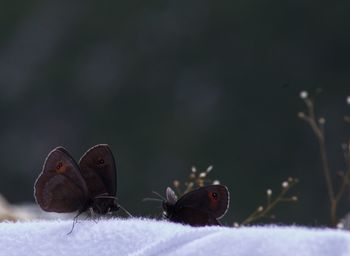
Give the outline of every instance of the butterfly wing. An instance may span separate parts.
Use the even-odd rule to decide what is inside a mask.
[[[116,192],[116,167],[114,158],[111,150],[108,145],[104,144],[99,144],[89,149],[82,157],[79,162],[80,171],[86,182],[89,191],[92,198],[99,195],[107,195],[115,196]]]
[[[207,215],[216,219],[223,217],[228,209],[229,203],[229,193],[227,187],[222,185],[210,185],[208,186],[202,187],[189,192],[183,196],[178,200],[174,206],[174,214],[183,215],[187,215],[190,213],[198,213],[198,216],[205,216]],[[182,211],[187,213],[181,213]]]
[[[207,212],[193,208],[184,207],[179,210],[171,215],[169,219],[171,221],[179,223],[188,224],[192,226],[197,226],[216,225],[220,225],[220,224],[216,218],[211,214]]]
[[[49,153],[45,161],[42,171],[36,181],[34,187],[34,194],[36,201],[43,210],[50,212],[72,212],[78,210],[82,210],[87,200],[88,191],[84,180],[79,171],[79,167],[67,151],[62,147],[57,147]]]

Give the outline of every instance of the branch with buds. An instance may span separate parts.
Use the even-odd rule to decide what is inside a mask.
[[[300,94],[300,98],[303,100],[306,105],[307,109],[307,113],[301,112],[298,113],[298,117],[308,123],[313,131],[318,141],[319,145],[324,177],[328,194],[330,205],[330,216],[331,226],[335,227],[338,221],[337,212],[338,204],[343,195],[346,188],[349,184],[350,180],[350,140],[343,145],[344,154],[346,162],[348,168],[346,172],[339,175],[342,179],[340,187],[337,192],[335,191],[332,180],[330,166],[326,149],[325,138],[324,126],[326,121],[323,117],[318,118],[315,113],[314,104],[314,100],[310,98],[306,91],[302,91]],[[346,122],[350,122],[350,117],[347,116],[343,118]],[[350,104],[350,97],[347,98],[347,103]]]
[[[266,192],[267,201],[265,206],[260,206],[251,214],[240,224],[236,223],[233,224],[234,227],[237,227],[251,223],[263,218],[275,218],[275,215],[270,214],[273,208],[274,209],[279,203],[286,202],[293,202],[293,203],[298,201],[298,198],[296,196],[286,197],[287,192],[298,183],[298,179],[293,178],[289,177],[287,181],[282,182],[281,186],[282,188],[279,194],[274,198],[273,198],[272,194],[273,194],[271,189],[268,189]]]
[[[175,180],[173,181],[173,185],[178,196],[184,195],[185,194],[196,188],[202,187],[208,184],[219,184],[221,183],[217,180],[213,181],[207,178],[209,173],[213,170],[213,166],[209,166],[204,172],[198,172],[196,168],[196,167],[192,166],[191,172],[188,178],[188,180],[183,183],[184,187],[183,191],[181,188],[183,186],[179,180]]]

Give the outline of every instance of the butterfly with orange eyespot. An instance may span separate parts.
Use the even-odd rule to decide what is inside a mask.
[[[164,217],[170,220],[170,221],[195,226],[202,226],[221,225],[218,219],[222,218],[227,212],[229,205],[229,192],[226,186],[220,185],[209,185],[190,191],[178,199],[173,190],[169,186],[166,190],[166,199],[163,203]]]
[[[41,208],[45,211],[63,213],[78,211],[76,218],[82,213],[90,209],[93,212],[99,214],[105,214],[116,211],[120,208],[116,201],[116,170],[115,161],[111,150],[107,144],[99,144],[89,149],[81,158],[78,165],[67,150],[62,147],[58,147],[52,150],[48,155],[43,166],[42,171],[36,181],[34,187],[34,197]]]

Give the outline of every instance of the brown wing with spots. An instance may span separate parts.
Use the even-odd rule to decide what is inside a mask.
[[[229,193],[227,187],[222,185],[210,185],[208,186],[202,187],[194,190],[186,194],[179,199],[176,203],[174,207],[174,214],[178,213],[184,208],[191,208],[209,215],[217,219],[219,219],[224,216],[229,206]]]
[[[49,153],[45,161],[42,171],[36,181],[34,187],[34,197],[39,205],[44,211],[53,212],[71,212],[79,210],[82,210],[88,198],[88,193],[86,184],[80,173],[78,165],[66,150],[62,147],[57,147]]]
[[[89,191],[92,198],[99,195],[104,194],[115,196],[116,192],[116,167],[114,158],[111,150],[108,145],[104,144],[99,144],[89,149],[82,157],[79,162],[80,171],[86,182]]]

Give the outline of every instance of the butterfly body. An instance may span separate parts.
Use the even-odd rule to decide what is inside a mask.
[[[115,212],[120,208],[114,198],[106,198],[100,197],[102,198],[96,197],[89,200],[91,201],[88,204],[88,208],[91,208],[93,212],[99,214],[104,215],[108,213]],[[109,196],[110,195],[105,195],[107,196]],[[104,195],[100,195],[103,196],[105,196]]]
[[[100,214],[105,214],[109,212],[118,210],[119,207],[115,200],[116,186],[116,169],[113,155],[108,145],[100,144],[93,147],[86,152],[77,164],[68,152],[62,147],[57,147],[49,153],[46,159],[41,173],[35,183],[34,190],[34,196],[38,204],[44,211],[61,213],[78,211],[79,214],[90,209],[95,213]]]
[[[164,217],[173,222],[187,224],[193,226],[220,225],[218,219],[224,216],[228,208],[229,202],[229,193],[227,188],[222,185],[210,185],[196,189],[184,195],[178,199],[177,198],[173,190],[167,187],[166,194],[166,201],[163,202]]]

